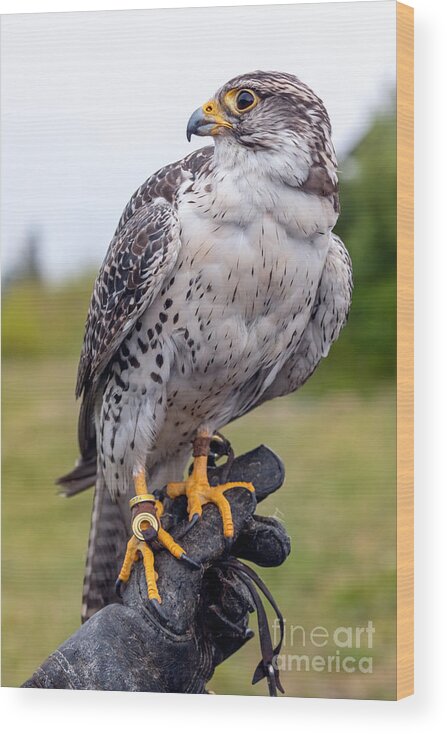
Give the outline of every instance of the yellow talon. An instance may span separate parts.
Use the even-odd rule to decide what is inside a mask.
[[[207,456],[199,455],[194,458],[193,471],[186,481],[167,484],[167,493],[171,500],[182,495],[187,495],[188,505],[188,513],[190,522],[196,516],[201,516],[203,505],[207,503],[215,504],[219,508],[223,523],[223,533],[226,538],[231,538],[235,534],[230,505],[223,493],[235,487],[243,487],[252,492],[256,491],[253,484],[245,482],[228,482],[214,487],[209,484],[207,473]]]
[[[157,574],[154,567],[154,554],[144,541],[140,541],[133,535],[127,545],[126,553],[118,579],[124,583],[128,582],[134,564],[141,555],[145,572],[148,598],[161,602],[156,583],[157,578]]]
[[[124,583],[128,582],[134,565],[141,557],[145,573],[148,599],[155,599],[161,603],[161,598],[156,584],[158,576],[154,564],[154,553],[143,538],[141,532],[152,526],[156,532],[156,539],[177,559],[183,558],[189,560],[181,546],[177,544],[169,533],[162,528],[160,521],[163,511],[163,504],[148,494],[144,470],[136,475],[134,481],[136,496],[130,501],[131,507],[137,508],[146,502],[150,502],[156,512],[150,517],[151,523],[146,518],[150,513],[142,511],[134,517],[133,526],[138,537],[134,533],[128,542],[125,557],[117,581]]]
[[[139,550],[142,554],[143,564],[145,571],[148,599],[156,599],[160,604],[161,601],[156,582],[157,575],[155,571],[154,562],[154,555],[152,551],[144,541],[139,541]]]
[[[160,527],[158,533],[157,538],[168,551],[175,557],[179,559],[186,553],[181,546],[177,544],[169,533]]]

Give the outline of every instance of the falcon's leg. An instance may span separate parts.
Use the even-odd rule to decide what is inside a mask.
[[[207,467],[208,457],[212,436],[200,432],[193,442],[193,453],[194,461],[192,473],[186,481],[167,484],[167,493],[170,498],[175,498],[181,495],[186,495],[188,503],[188,513],[190,522],[195,522],[202,514],[202,506],[207,503],[213,503],[218,507],[223,521],[223,531],[225,539],[229,542],[234,534],[234,529],[230,505],[224,494],[227,490],[237,487],[243,487],[254,493],[254,487],[252,483],[242,482],[229,482],[211,487],[208,480]]]
[[[148,599],[161,603],[156,581],[158,577],[154,564],[154,554],[149,544],[155,540],[162,544],[176,559],[183,560],[196,567],[199,565],[188,557],[182,547],[176,543],[170,534],[161,527],[161,517],[163,513],[163,505],[152,494],[148,493],[145,474],[145,470],[141,469],[134,475],[134,484],[136,495],[130,501],[132,512],[132,527],[133,535],[128,543],[124,560],[116,584],[117,593],[121,596],[121,588],[129,579],[134,564],[142,557],[146,578]]]

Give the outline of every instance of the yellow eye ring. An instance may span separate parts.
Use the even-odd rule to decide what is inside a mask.
[[[259,103],[259,98],[254,91],[246,88],[240,89],[233,89],[226,93],[225,98],[225,102],[232,112],[239,115],[249,111],[255,107]]]

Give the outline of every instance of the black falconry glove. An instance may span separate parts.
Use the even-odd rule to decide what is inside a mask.
[[[142,561],[137,563],[123,592],[122,603],[109,604],[98,612],[47,658],[23,687],[104,690],[204,693],[217,665],[236,652],[255,635],[248,626],[250,612],[257,611],[261,654],[261,660],[254,673],[253,684],[266,677],[270,696],[282,689],[275,661],[280,645],[273,649],[268,622],[259,591],[263,592],[272,605],[282,627],[282,616],[268,590],[252,568],[239,559],[245,559],[260,566],[271,567],[282,564],[290,552],[290,541],[281,523],[274,519],[254,515],[256,504],[281,486],[284,478],[283,465],[277,456],[265,446],[256,449],[219,467],[210,466],[208,472],[211,484],[233,481],[253,482],[255,494],[243,488],[230,489],[226,494],[231,506],[235,532],[231,549],[225,546],[219,510],[211,504],[205,506],[202,519],[189,529],[185,497],[164,501],[163,525],[199,565],[197,569],[180,562],[160,547],[156,553],[156,565],[162,602],[158,608],[149,603]]]

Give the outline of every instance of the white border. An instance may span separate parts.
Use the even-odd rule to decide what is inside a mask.
[[[21,13],[79,11],[144,9],[155,8],[232,6],[306,4],[321,3],[323,0],[306,0],[302,3],[291,0],[282,0],[278,3],[273,0],[162,0],[90,0],[64,0],[57,2],[57,0],[0,0],[0,13]],[[382,0],[326,0],[326,2],[379,2]],[[422,0],[416,0],[416,2],[406,2],[414,7],[418,4],[422,4]],[[427,0],[426,4],[436,5],[436,0]]]
[[[445,476],[447,445],[446,426],[446,321],[447,271],[445,219],[446,215],[446,110],[445,79],[446,60],[445,15],[442,3],[432,0],[412,0],[416,10],[416,274],[416,686],[416,695],[399,703],[316,699],[271,699],[256,697],[193,696],[28,690],[1,689],[2,724],[6,731],[60,734],[127,731],[153,733],[156,726],[183,734],[205,731],[211,733],[243,729],[249,733],[257,727],[262,731],[353,732],[420,732],[423,726],[429,732],[446,731],[446,614],[447,610],[446,585],[447,490]],[[266,2],[211,1],[175,2],[77,0],[73,2],[0,0],[1,13],[74,10],[117,9],[211,5],[270,4]]]

